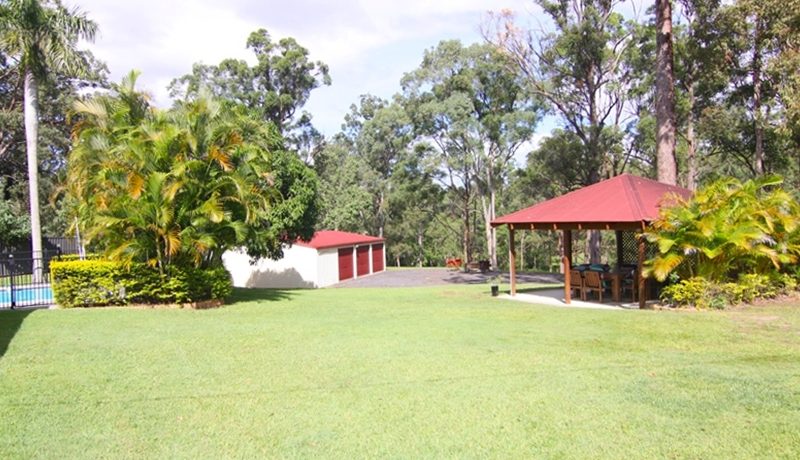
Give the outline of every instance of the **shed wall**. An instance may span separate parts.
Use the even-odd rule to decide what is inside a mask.
[[[311,288],[319,286],[318,275],[318,264],[317,249],[296,245],[289,248],[284,248],[284,257],[277,261],[269,259],[261,259],[254,265],[249,264],[249,258],[244,251],[228,251],[223,254],[223,262],[226,268],[231,274],[234,286],[238,287],[259,288]]]

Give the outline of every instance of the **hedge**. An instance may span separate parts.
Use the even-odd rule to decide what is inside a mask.
[[[127,267],[120,263],[106,260],[76,260],[72,261],[52,261],[50,265],[53,292],[56,303],[65,308],[78,307],[137,304],[180,304],[199,301],[225,299],[232,291],[232,283],[229,272],[222,267],[207,269],[199,269],[191,267],[167,267],[163,276],[156,270],[144,264],[132,264]]]

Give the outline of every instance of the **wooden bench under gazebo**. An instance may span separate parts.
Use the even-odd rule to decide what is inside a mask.
[[[646,299],[645,284],[642,272],[645,256],[645,240],[640,234],[658,215],[660,206],[671,202],[670,197],[678,196],[687,200],[693,194],[690,190],[627,174],[623,174],[577,190],[501,217],[491,222],[494,227],[506,225],[509,231],[509,259],[511,296],[516,295],[516,263],[515,230],[563,230],[563,249],[562,258],[565,279],[564,298],[566,304],[571,302],[570,272],[572,267],[572,230],[604,230],[616,232],[617,254],[618,265],[623,261],[623,232],[635,232],[637,241],[636,280],[640,308],[644,308]]]

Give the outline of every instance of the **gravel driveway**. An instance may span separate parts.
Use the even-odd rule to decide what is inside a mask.
[[[360,278],[345,281],[332,286],[340,288],[375,287],[404,287],[427,286],[455,284],[483,284],[495,276],[500,275],[504,283],[508,283],[508,273],[489,272],[485,273],[457,271],[445,268],[405,268],[403,269],[390,269],[384,272]],[[517,273],[517,283],[559,283],[563,282],[563,275],[554,273]]]

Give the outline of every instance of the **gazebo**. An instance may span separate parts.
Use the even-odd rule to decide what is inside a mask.
[[[628,174],[622,174],[498,218],[491,223],[494,227],[506,225],[509,231],[509,259],[511,296],[516,295],[516,263],[515,230],[563,230],[563,248],[562,259],[565,275],[565,302],[570,303],[571,292],[569,275],[572,264],[572,230],[607,230],[616,232],[617,253],[618,263],[622,258],[623,231],[642,232],[658,215],[660,205],[670,202],[670,197],[678,196],[687,200],[693,194],[690,190]],[[645,307],[645,280],[641,274],[645,256],[645,242],[643,237],[638,236],[637,278],[640,309]]]

